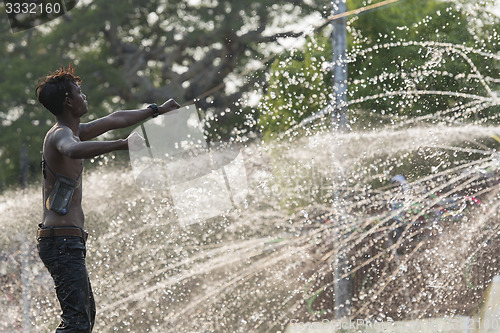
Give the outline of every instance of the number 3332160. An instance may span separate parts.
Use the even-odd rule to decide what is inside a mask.
[[[57,14],[61,12],[61,5],[57,2],[52,4],[52,3],[39,4],[35,3],[13,2],[15,1],[9,2],[5,1],[6,14]]]

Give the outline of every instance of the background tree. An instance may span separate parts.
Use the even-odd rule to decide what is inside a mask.
[[[349,73],[349,116],[352,126],[371,127],[374,122],[391,123],[398,119],[432,114],[478,99],[494,99],[494,91],[498,89],[498,60],[479,53],[497,54],[499,47],[494,36],[498,36],[499,18],[488,13],[488,4],[480,2],[474,7],[475,13],[468,12],[465,5],[435,0],[426,1],[406,0],[349,19],[347,26],[348,31]],[[315,52],[308,46],[291,54],[284,55],[273,64],[269,82],[269,88],[260,106],[261,116],[260,123],[265,135],[278,131],[282,131],[324,108],[331,99],[326,92],[329,88],[328,63],[332,58],[330,48],[325,46],[324,37],[328,30],[314,37],[321,41]],[[318,100],[305,106],[301,102],[305,89],[312,92],[317,88],[324,92],[325,100]],[[304,80],[310,67],[327,82],[321,80],[311,87],[293,82]],[[498,112],[498,104],[486,102],[478,117],[487,117]],[[355,9],[371,3],[370,1],[350,0],[347,9]],[[294,110],[286,110],[280,118],[281,111],[292,105]],[[283,84],[283,75],[288,77],[288,84]]]
[[[19,152],[22,145],[27,145],[31,172],[37,172],[43,136],[53,118],[37,104],[34,94],[37,79],[61,66],[73,61],[84,81],[83,87],[88,97],[90,113],[87,120],[107,114],[113,110],[140,106],[154,101],[160,102],[172,96],[182,103],[195,103],[215,120],[210,133],[230,132],[238,118],[233,116],[241,107],[239,102],[244,92],[253,90],[254,83],[263,80],[263,69],[241,78],[240,73],[258,68],[256,63],[269,56],[271,47],[281,38],[297,36],[293,23],[313,13],[322,12],[330,3],[325,0],[306,1],[300,0],[260,1],[238,0],[221,1],[211,0],[126,0],[118,2],[103,0],[82,2],[63,17],[36,28],[14,34],[9,32],[7,16],[0,13],[0,23],[5,32],[0,37],[2,59],[0,63],[0,118],[3,130],[0,134],[0,187],[17,182],[19,171]]]
[[[326,108],[332,99],[332,76],[329,66],[324,65],[330,62],[329,56],[332,50],[328,37],[319,35],[308,39],[303,50],[294,50],[282,55],[272,64],[268,78],[267,92],[259,105],[261,115],[259,119],[260,128],[264,130],[264,137],[268,139],[299,123],[312,114]]]

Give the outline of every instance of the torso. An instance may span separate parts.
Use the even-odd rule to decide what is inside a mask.
[[[46,164],[51,168],[53,172],[58,173],[70,178],[77,180],[80,184],[75,189],[71,202],[69,212],[65,215],[60,215],[50,210],[47,206],[47,201],[56,180],[55,175],[46,168],[46,176],[43,181],[43,224],[47,227],[51,226],[58,227],[70,227],[68,226],[84,228],[84,216],[81,204],[82,198],[82,188],[81,173],[83,166],[83,159],[72,159],[60,153],[57,149],[52,141],[54,131],[62,126],[55,125],[48,133],[45,138],[43,148],[43,154]],[[81,140],[75,136],[76,141]]]

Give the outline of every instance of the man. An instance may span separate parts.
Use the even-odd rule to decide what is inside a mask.
[[[81,79],[75,75],[74,67],[70,64],[67,69],[63,67],[46,77],[35,89],[39,102],[55,115],[57,122],[48,132],[44,140],[42,162],[44,178],[43,185],[43,221],[39,226],[37,237],[39,255],[54,280],[57,296],[62,309],[61,322],[55,332],[91,332],[94,324],[95,316],[95,303],[85,263],[87,234],[84,229],[84,215],[81,204],[82,194],[81,180],[83,164],[83,159],[118,150],[126,150],[130,147],[144,147],[144,139],[135,133],[124,139],[112,141],[88,141],[110,130],[131,126],[150,117],[154,117],[179,108],[179,104],[171,99],[159,106],[153,105],[141,110],[117,111],[105,117],[86,123],[80,123],[80,118],[88,112],[86,96],[80,88]]]

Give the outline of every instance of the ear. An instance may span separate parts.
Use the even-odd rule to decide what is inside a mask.
[[[72,106],[72,102],[70,98],[68,97],[70,96],[67,96],[64,98],[63,105],[64,106],[71,108]]]

